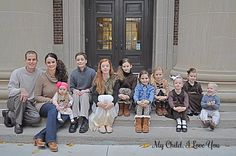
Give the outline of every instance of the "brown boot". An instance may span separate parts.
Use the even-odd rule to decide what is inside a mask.
[[[124,116],[126,117],[130,116],[129,106],[130,105],[126,104],[124,106]]]
[[[135,118],[135,129],[136,133],[141,133],[142,131],[142,118],[143,120],[142,116],[140,116],[136,115]]]
[[[162,108],[158,106],[156,108],[156,112],[158,116],[162,116],[163,115]]]
[[[122,116],[124,112],[124,103],[119,103],[119,109],[118,116]]]
[[[144,116],[143,121],[143,133],[149,133],[150,120],[150,116]]]
[[[167,110],[165,109],[167,108],[162,108],[162,113],[165,117],[168,113]]]

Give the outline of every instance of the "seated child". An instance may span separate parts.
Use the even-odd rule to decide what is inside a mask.
[[[176,76],[173,80],[174,89],[171,91],[169,93],[168,101],[170,106],[173,110],[173,117],[176,121],[177,125],[176,126],[176,132],[181,132],[182,129],[182,132],[187,132],[187,109],[189,105],[189,103],[188,94],[182,89],[183,85],[183,80],[181,76]]]
[[[72,124],[73,123],[74,123],[73,113],[71,107],[73,103],[73,99],[69,93],[68,90],[68,84],[65,82],[57,82],[56,85],[58,89],[58,90],[55,94],[52,100],[53,100],[53,103],[56,107],[58,111],[58,113],[57,118],[59,122],[63,123],[63,121],[61,117],[62,114],[69,115]]]
[[[114,109],[103,109],[99,107],[97,107],[95,111],[90,117],[91,120],[90,125],[91,130],[94,131],[96,130],[95,127],[104,127],[102,126],[106,125],[106,130],[101,129],[98,129],[100,133],[104,134],[105,133],[112,133],[112,129],[110,125],[112,125],[114,120],[112,119],[116,117],[115,113],[113,113]],[[111,103],[112,103],[114,99],[112,95],[99,95],[98,98],[98,103],[100,103],[104,105],[104,106],[107,105],[107,106]],[[108,116],[109,113],[112,117],[113,118],[109,118],[109,114]],[[92,125],[93,124],[95,125]]]
[[[136,105],[135,127],[135,131],[138,133],[144,132],[142,133],[148,133],[149,131],[150,120],[151,104],[153,102],[154,96],[154,86],[150,85],[149,82],[149,76],[147,71],[144,70],[139,73],[139,78],[138,76],[139,83],[136,85],[133,99]]]
[[[210,82],[209,84],[208,82],[207,92],[203,97],[201,101],[201,103],[202,109],[199,117],[203,124],[204,128],[206,128],[210,127],[211,130],[214,130],[217,125],[219,124],[220,118],[219,107],[220,109],[220,100],[219,96],[216,95],[217,91],[217,84],[212,82]],[[210,119],[211,117],[211,121]]]
[[[122,58],[124,59],[120,60],[119,65],[117,72],[118,86],[119,90],[118,97],[119,111],[118,115],[121,116],[123,115],[127,117],[130,116],[130,111],[129,109],[132,104],[133,100],[134,89],[137,83],[137,79],[136,75],[132,73],[132,66],[131,61],[127,58]]]
[[[194,68],[190,68],[187,72],[187,78],[188,80],[184,83],[183,90],[187,92],[189,97],[189,107],[187,113],[189,116],[198,115],[200,114],[201,108],[202,90],[201,85],[200,83],[195,80],[197,80],[197,76],[196,69]]]
[[[153,70],[153,74],[151,76],[151,83],[155,88],[155,97],[154,102],[156,110],[157,115],[162,116],[162,115],[166,116],[168,114],[167,110],[168,106],[168,102],[167,99],[169,90],[168,87],[168,82],[163,77],[163,69],[160,67],[158,67]]]

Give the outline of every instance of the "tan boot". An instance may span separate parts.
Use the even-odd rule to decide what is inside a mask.
[[[157,106],[156,108],[156,112],[158,116],[162,116],[163,114],[161,107]]]
[[[149,133],[150,120],[150,116],[144,116],[143,121],[143,133]]]
[[[124,112],[124,103],[119,103],[119,109],[118,116],[122,116]]]
[[[130,105],[126,104],[124,106],[124,116],[126,117],[130,116],[129,106]]]
[[[165,117],[168,113],[166,109],[167,108],[162,108],[162,112]]]
[[[141,133],[142,131],[142,118],[143,120],[142,116],[140,116],[136,115],[135,118],[135,132],[137,133]]]

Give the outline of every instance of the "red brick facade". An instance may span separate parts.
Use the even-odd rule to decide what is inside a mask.
[[[53,30],[54,40],[54,44],[63,44],[63,0],[53,0]]]
[[[178,45],[178,33],[179,19],[179,0],[175,0],[174,7],[174,23],[173,38],[173,45]]]

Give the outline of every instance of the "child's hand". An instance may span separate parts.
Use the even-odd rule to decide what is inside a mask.
[[[118,97],[123,100],[125,100],[125,95],[123,94],[118,94]]]
[[[180,107],[180,112],[182,112],[186,110],[186,107]]]
[[[208,104],[208,106],[212,106],[214,101],[210,101],[206,104]]]
[[[114,103],[107,103],[107,105],[105,107],[106,110],[108,110],[112,108],[113,106],[114,108]]]
[[[98,102],[97,105],[99,107],[105,109],[106,106],[107,105],[102,102]]]

